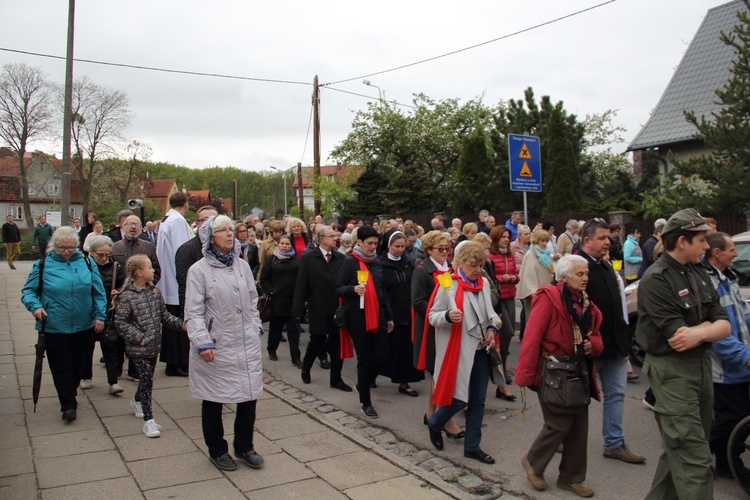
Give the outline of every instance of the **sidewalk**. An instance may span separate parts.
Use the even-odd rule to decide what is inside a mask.
[[[120,383],[126,391],[120,396],[108,395],[104,367],[98,363],[99,349],[95,353],[93,388],[79,392],[78,419],[71,423],[62,422],[58,401],[46,361],[37,411],[33,413],[31,390],[36,334],[32,317],[20,304],[20,291],[32,263],[20,262],[17,271],[0,269],[0,498],[103,498],[112,499],[150,498],[344,498],[464,498],[468,494],[369,440],[356,431],[359,425],[341,425],[341,420],[359,421],[311,396],[305,397],[283,383],[268,376],[266,387],[257,407],[255,448],[265,459],[264,469],[252,470],[241,462],[237,471],[220,472],[208,460],[201,433],[200,402],[189,395],[187,378],[165,377],[163,369],[158,369],[154,383],[154,413],[163,430],[160,439],[149,439],[142,434],[142,419],[135,418],[128,403],[137,385],[122,378]],[[226,431],[231,432],[233,416],[225,418]],[[383,437],[394,447],[391,437]]]

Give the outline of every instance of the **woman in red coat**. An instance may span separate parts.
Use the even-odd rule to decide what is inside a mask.
[[[510,249],[511,231],[505,226],[495,226],[490,233],[490,248],[489,258],[494,267],[494,274],[500,295],[500,299],[495,309],[501,316],[503,324],[500,330],[499,348],[507,384],[512,383],[507,364],[511,340],[515,332],[515,319],[516,307],[515,303],[516,287],[519,277],[514,258]]]
[[[577,349],[582,349],[587,358],[597,357],[604,350],[599,330],[602,319],[601,313],[589,299],[585,291],[588,281],[588,263],[583,257],[570,254],[559,259],[556,269],[556,278],[560,283],[539,288],[533,298],[532,312],[527,323],[516,372],[516,384],[536,391],[541,383],[542,367],[541,358],[548,355],[558,357],[575,357]],[[543,476],[545,470],[561,443],[563,447],[557,483],[558,488],[569,490],[582,497],[592,497],[594,492],[585,482],[587,463],[588,405],[577,413],[558,413],[543,404],[540,396],[540,405],[544,419],[544,426],[522,461],[528,479],[534,488],[540,491],[547,490],[547,484]],[[599,392],[592,363],[587,361],[589,384],[591,396],[600,401]]]

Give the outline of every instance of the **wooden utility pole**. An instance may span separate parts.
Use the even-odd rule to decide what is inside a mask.
[[[66,65],[64,105],[63,136],[61,198],[61,225],[70,225],[70,214],[71,172],[71,143],[73,72],[75,2],[76,0],[69,0],[69,8],[67,42]]]
[[[314,195],[314,216],[320,215],[321,200],[319,184],[320,170],[320,129],[319,108],[320,104],[318,76],[316,75],[313,83],[314,87],[313,94],[313,115],[314,157],[313,185]]]
[[[304,201],[304,192],[302,178],[302,163],[298,161],[297,168],[298,191],[300,214],[300,219],[304,221],[305,206]]]

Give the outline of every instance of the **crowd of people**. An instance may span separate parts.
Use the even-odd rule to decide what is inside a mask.
[[[557,486],[587,498],[595,493],[586,483],[589,400],[602,401],[603,456],[636,465],[647,459],[627,446],[623,429],[625,388],[634,375],[627,359],[632,345],[624,294],[625,284],[640,279],[637,339],[647,353],[643,371],[651,384],[650,406],[654,409],[664,448],[649,498],[711,498],[713,452],[717,474],[726,474],[730,461],[748,475],[737,456],[724,453],[731,428],[750,411],[750,309],[741,297],[730,267],[735,250],[728,235],[716,232],[692,209],[657,221],[654,235],[641,247],[639,231],[597,218],[584,221],[569,220],[558,237],[553,224],[523,225],[521,212],[514,212],[502,226],[485,210],[474,223],[434,218],[427,229],[403,219],[326,224],[319,215],[306,223],[300,219],[234,221],[211,206],[198,207],[193,224],[187,221],[188,201],[184,193],[175,193],[163,220],[145,224],[129,210],[118,213],[116,225],[106,233],[94,214],[52,232],[44,220],[34,228],[34,244],[44,251],[31,270],[22,298],[44,339],[64,421],[76,420],[76,388],[92,388],[94,343],[100,341],[110,394],[117,396],[124,392],[118,381],[128,355],[128,376],[140,384],[130,403],[148,438],[161,435],[150,404],[156,359],[165,363],[167,376],[190,376],[190,395],[202,401],[202,428],[211,461],[222,471],[238,468],[223,435],[222,405],[235,402],[234,455],[256,469],[264,463],[253,447],[253,430],[263,362],[279,363],[283,343],[304,384],[310,384],[315,363],[328,372],[330,387],[346,392],[354,391],[341,375],[344,360],[356,357],[356,390],[363,415],[378,418],[371,395],[379,377],[388,377],[398,395],[426,398],[423,419],[433,446],[442,451],[444,437],[464,440],[464,456],[488,465],[496,460],[481,449],[482,422],[489,381],[498,400],[515,401],[512,384],[537,392],[545,425],[522,459],[522,467],[535,490],[548,489],[544,472],[556,451],[562,451]],[[518,330],[522,339],[517,367],[508,366],[511,341]],[[257,302],[263,295],[270,313],[266,337]],[[409,384],[430,378],[429,390],[421,394]],[[465,430],[453,420],[465,409]],[[611,260],[623,260],[622,270],[613,267]],[[6,244],[11,269],[13,247]],[[522,313],[516,322],[517,299]]]

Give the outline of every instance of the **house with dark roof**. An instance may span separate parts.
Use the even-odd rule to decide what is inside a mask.
[[[38,218],[46,213],[60,210],[62,177],[62,163],[60,159],[37,152],[27,152],[24,156],[23,162],[27,180],[27,185],[32,217],[35,221],[27,222],[24,214],[20,178],[20,170],[19,159],[6,148],[1,148],[3,154],[0,154],[0,208],[3,218],[12,215],[20,230],[25,230],[34,225]],[[80,180],[74,171],[71,181],[70,206],[69,221],[76,217],[82,217],[83,203],[81,184]]]
[[[672,168],[669,156],[673,154],[679,159],[707,154],[711,152],[703,143],[693,138],[698,130],[685,119],[685,111],[694,111],[698,117],[704,116],[708,119],[720,109],[715,91],[723,87],[730,77],[735,50],[723,43],[720,37],[722,32],[730,33],[737,21],[737,10],[746,8],[742,1],[736,0],[709,10],[648,120],[627,148],[633,153],[634,174],[637,182],[643,178],[644,162],[656,160],[659,164],[659,172],[664,174]]]

